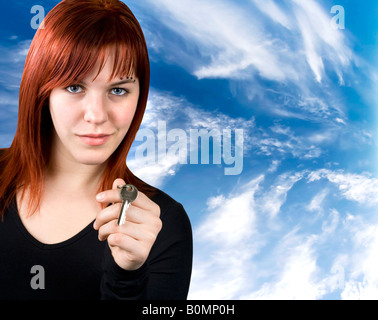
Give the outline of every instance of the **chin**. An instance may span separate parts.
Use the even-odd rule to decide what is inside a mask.
[[[85,154],[80,154],[75,157],[77,161],[78,162],[82,164],[89,165],[101,165],[105,163],[109,158],[111,154],[107,152],[102,151],[98,151],[96,152],[85,152]]]

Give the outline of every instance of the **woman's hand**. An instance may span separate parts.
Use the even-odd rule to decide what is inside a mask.
[[[94,223],[94,229],[98,230],[98,236],[100,241],[107,241],[115,261],[120,267],[126,270],[135,270],[141,267],[145,262],[156,239],[162,227],[162,223],[160,219],[160,207],[152,201],[142,192],[138,191],[138,197],[132,202],[127,211],[125,224],[118,226],[117,221],[121,209],[122,201],[119,190],[116,186],[126,184],[124,180],[120,179],[116,179],[113,184],[113,189],[105,191],[97,195],[96,200],[103,204],[112,204],[99,212]]]

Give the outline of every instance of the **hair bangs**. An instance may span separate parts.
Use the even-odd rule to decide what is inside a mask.
[[[94,70],[95,67],[98,67],[97,73],[94,79],[99,75],[105,65],[108,58],[112,54],[114,63],[111,75],[109,81],[117,77],[135,76],[139,79],[141,75],[139,71],[144,68],[140,64],[139,56],[145,55],[139,47],[135,44],[140,43],[133,38],[133,31],[125,32],[124,24],[122,25],[111,16],[98,23],[87,24],[85,29],[80,32],[66,28],[65,35],[69,34],[76,35],[75,39],[70,38],[68,41],[67,37],[55,39],[54,47],[64,48],[57,54],[53,55],[49,62],[51,71],[51,77],[47,83],[43,86],[41,96],[48,96],[53,88],[58,87],[67,86],[83,79]],[[76,29],[77,26],[69,25],[69,27]]]

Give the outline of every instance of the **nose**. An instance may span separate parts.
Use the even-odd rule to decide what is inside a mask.
[[[85,107],[84,120],[87,122],[95,124],[101,124],[107,121],[108,119],[108,115],[106,102],[104,97],[103,97],[99,94],[98,94],[93,93],[90,97],[89,95]]]

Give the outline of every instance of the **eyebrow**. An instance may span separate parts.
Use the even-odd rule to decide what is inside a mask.
[[[118,82],[114,83],[113,83],[109,86],[115,86],[124,84],[129,83],[135,83],[136,81],[136,79],[132,78],[128,79]]]
[[[119,82],[113,83],[109,85],[111,87],[120,85],[130,83],[136,83],[136,79],[132,78],[130,78]],[[80,81],[76,84],[84,84],[85,86],[86,82],[82,80],[83,81]]]

